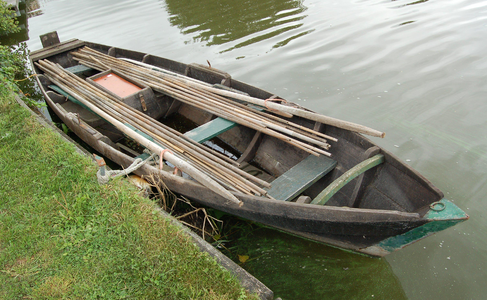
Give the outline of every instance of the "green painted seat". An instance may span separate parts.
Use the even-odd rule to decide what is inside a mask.
[[[231,121],[229,121],[223,118],[219,117],[198,127],[192,130],[185,133],[184,135],[199,143],[203,143],[220,134],[236,126],[237,124]]]
[[[321,154],[319,157],[312,155],[309,156],[277,178],[271,183],[271,187],[267,190],[269,195],[278,200],[290,201],[296,197],[313,184],[334,169],[337,163],[336,161]]]
[[[199,143],[203,143],[236,126],[237,124],[233,122],[220,117],[219,117],[185,133],[184,135]],[[214,87],[230,91],[241,94],[247,95],[249,94],[231,88],[220,84],[216,84],[212,86]],[[257,107],[253,107],[254,109],[262,111],[262,109]],[[241,102],[241,101],[233,99],[234,101]]]
[[[94,69],[91,68],[83,65],[76,65],[71,67],[65,68],[65,70],[77,75],[80,75],[84,73],[85,72],[89,71],[93,71]]]

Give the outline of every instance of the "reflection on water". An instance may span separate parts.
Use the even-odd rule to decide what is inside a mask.
[[[415,1],[408,3],[399,5],[398,7],[408,6],[413,5],[419,4],[430,1],[428,0],[417,0],[419,1]],[[394,0],[392,1],[396,1],[398,0]]]
[[[263,88],[321,113],[370,126],[387,132],[387,137],[376,142],[411,165],[443,191],[445,195],[467,211],[471,217],[469,221],[419,242],[381,260],[372,259],[309,243],[270,231],[260,234],[244,245],[249,249],[240,254],[251,256],[244,266],[285,299],[321,299],[325,298],[362,299],[404,299],[401,285],[410,299],[483,299],[487,291],[485,280],[487,273],[487,242],[481,238],[487,229],[486,212],[487,124],[487,57],[484,52],[487,47],[487,2],[482,0],[435,1],[417,0],[361,0],[339,1],[299,0],[188,1],[162,0],[141,1],[97,0],[38,0],[39,7],[34,9],[29,24],[29,45],[33,50],[40,47],[39,35],[58,29],[61,39],[78,38],[151,53],[187,63],[211,61],[215,67],[227,71],[235,78]]]
[[[31,18],[37,16],[42,15],[43,11],[42,13],[41,7],[38,1],[39,0],[30,0],[26,1],[26,6],[28,18]]]
[[[287,300],[296,299],[407,299],[399,281],[392,271],[388,263],[384,259],[370,258],[336,249],[268,229],[261,229],[256,231],[239,246],[240,255],[248,255],[249,259],[242,266],[262,281],[274,291],[275,295]]]
[[[0,36],[0,43],[3,45],[15,45],[21,42],[28,40],[28,30],[27,21],[26,6],[24,2],[20,2],[18,9],[18,16],[14,18],[18,23],[20,31],[16,33],[12,33],[5,36]]]
[[[192,36],[192,42],[203,42],[208,46],[236,42],[228,48],[224,52],[262,41],[289,31],[296,30],[296,34],[273,45],[272,48],[282,47],[292,40],[307,34],[298,30],[303,24],[302,20],[306,17],[305,12],[306,8],[301,1],[291,0],[266,0],[257,2],[252,0],[236,1],[228,1],[220,0],[214,1],[166,0],[166,8],[170,16],[169,22],[180,29],[183,34]]]

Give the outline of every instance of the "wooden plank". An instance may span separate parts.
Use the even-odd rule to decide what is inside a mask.
[[[366,160],[358,164],[343,174],[333,182],[318,195],[315,197],[311,203],[312,204],[324,205],[330,198],[344,186],[349,182],[361,174],[370,169],[384,162],[384,155],[378,154],[373,157]]]
[[[361,173],[357,178],[354,189],[350,198],[348,206],[353,207],[359,207],[361,199],[361,194],[363,194],[364,187],[366,184],[364,179],[365,177],[365,173]],[[377,146],[372,146],[364,152],[362,160],[365,160],[370,158],[378,154],[379,154],[381,149]]]
[[[58,35],[56,31],[53,31],[40,36],[41,41],[43,48],[48,48],[48,47],[60,44],[60,41]]]
[[[184,135],[190,138],[199,143],[202,143],[209,140],[214,137],[236,126],[236,123],[227,120],[219,117],[196,128],[192,130],[185,133]]]
[[[72,39],[67,41],[60,44],[51,46],[46,48],[44,48],[31,52],[30,56],[30,60],[33,61],[38,61],[38,60],[47,58],[64,52],[70,50],[84,46],[86,43],[82,41],[76,39]]]
[[[241,156],[237,161],[238,163],[247,162],[253,159],[258,148],[259,147],[263,137],[263,135],[261,132],[257,131],[254,136],[253,138],[247,147],[247,148]]]
[[[283,174],[271,183],[271,188],[267,190],[269,195],[278,200],[289,201],[293,199],[332,170],[336,166],[337,162],[330,158],[323,155],[318,156],[310,155],[309,156]]]

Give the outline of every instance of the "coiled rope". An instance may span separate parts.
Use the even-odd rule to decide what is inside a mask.
[[[113,179],[122,176],[127,175],[133,172],[154,158],[157,155],[153,152],[148,158],[144,160],[140,158],[135,159],[133,163],[127,168],[123,170],[104,170],[105,175],[102,175],[102,168],[104,167],[100,168],[97,172],[97,175],[98,183],[102,185],[108,183],[110,179]]]

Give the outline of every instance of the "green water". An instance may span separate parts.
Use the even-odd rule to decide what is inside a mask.
[[[421,241],[381,260],[373,259],[316,244],[268,230],[259,231],[246,244],[250,260],[243,265],[284,299],[484,299],[486,294],[487,254],[486,228],[487,160],[487,56],[487,2],[479,0],[427,1],[401,0],[353,0],[337,1],[317,0],[177,1],[171,0],[123,1],[67,0],[63,1],[31,1],[28,23],[29,47],[33,50],[42,47],[38,35],[57,30],[61,40],[77,38],[150,53],[187,63],[210,63],[214,67],[227,71],[235,78],[263,88],[321,113],[366,125],[387,132],[386,139],[372,139],[419,171],[472,217],[469,221]]]
[[[262,228],[253,232],[251,236],[240,241],[238,249],[234,251],[238,255],[248,255],[248,260],[241,265],[257,278],[265,278],[265,283],[279,296],[285,299],[407,299],[406,295],[399,280],[394,274],[389,264],[383,259],[375,259],[324,246],[313,242],[295,238],[287,234],[268,229]]]

